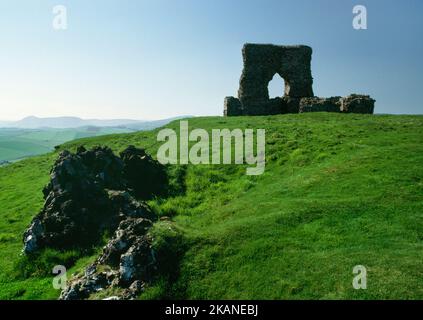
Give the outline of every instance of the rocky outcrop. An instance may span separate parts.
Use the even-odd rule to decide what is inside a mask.
[[[91,294],[112,288],[120,291],[116,299],[132,299],[139,295],[156,270],[156,259],[152,244],[152,237],[148,232],[157,218],[148,205],[141,201],[166,192],[168,179],[165,168],[143,150],[130,146],[117,157],[108,147],[96,147],[90,150],[80,146],[75,153],[64,151],[60,153],[51,170],[51,180],[43,190],[45,201],[43,209],[33,220],[23,236],[24,246],[23,251],[27,254],[33,254],[47,247],[61,250],[72,248],[88,248],[98,243],[105,231],[114,232],[113,236],[103,249],[102,254],[86,270],[85,275],[74,277],[59,298],[67,300],[88,298]]]
[[[30,226],[24,234],[24,253],[32,253],[41,248],[48,247],[60,249],[65,249],[78,246],[86,247],[92,244],[101,232],[117,223],[117,216],[113,210],[111,201],[105,188],[124,188],[124,183],[121,177],[123,166],[122,161],[112,153],[110,149],[97,147],[89,151],[81,148],[74,154],[67,151],[61,152],[52,169],[50,182],[43,190],[45,201],[43,209],[33,220]]]
[[[128,186],[133,189],[134,194],[139,198],[144,200],[149,199],[155,196],[164,195],[167,189],[168,181],[167,175],[164,166],[155,160],[142,149],[138,149],[132,146],[131,146],[119,154],[124,164],[123,172],[124,178],[128,183]]]
[[[24,246],[23,251],[28,254],[46,247],[61,249],[88,247],[98,241],[104,231],[109,230],[113,232],[121,221],[128,217],[142,217],[148,219],[155,220],[147,205],[136,200],[130,193],[142,199],[149,198],[158,193],[157,182],[162,183],[160,191],[166,189],[167,178],[165,169],[156,161],[146,154],[144,150],[131,147],[122,152],[122,159],[113,154],[109,148],[101,147],[96,147],[90,150],[80,147],[75,154],[65,150],[61,152],[52,169],[50,182],[43,190],[45,201],[43,209],[33,220],[23,236]],[[136,182],[136,178],[140,178],[141,182]],[[150,168],[152,172],[146,173]],[[155,174],[158,174],[155,182]]]
[[[156,268],[155,252],[152,248],[152,237],[147,233],[152,225],[152,221],[144,218],[127,218],[120,223],[113,237],[103,249],[102,253],[93,264],[86,268],[85,273],[72,279],[66,289],[62,291],[59,299],[66,300],[75,300],[86,299],[91,295],[111,288],[120,293],[113,299],[134,299],[142,292],[146,284],[150,282]]]
[[[280,46],[265,44],[245,44],[242,51],[244,66],[240,80],[240,84],[238,92],[238,98],[232,97],[226,97],[224,101],[224,116],[254,115],[268,115],[317,111],[338,112],[373,113],[375,101],[368,96],[353,94],[347,97],[320,98],[314,96],[312,87],[313,81],[311,73],[311,61],[312,49],[307,46]],[[284,95],[273,99],[269,99],[268,84],[277,72],[285,81]]]

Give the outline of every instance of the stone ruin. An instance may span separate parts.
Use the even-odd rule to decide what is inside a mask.
[[[293,46],[280,46],[268,44],[245,44],[242,50],[244,66],[240,80],[240,86],[238,92],[238,98],[232,97],[226,97],[224,103],[224,116],[254,115],[270,115],[292,113],[315,112],[323,111],[330,112],[358,113],[373,114],[375,100],[369,96],[355,94],[345,97],[335,97],[325,98],[315,97],[312,88],[313,80],[311,72],[311,64],[312,48],[303,45]],[[269,98],[268,85],[276,73],[285,80],[284,97]]]

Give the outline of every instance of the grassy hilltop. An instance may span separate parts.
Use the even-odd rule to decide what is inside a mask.
[[[171,216],[175,228],[182,236],[181,241],[169,244],[180,251],[180,257],[172,267],[172,276],[158,279],[141,298],[256,299],[423,299],[423,116],[405,116],[310,113],[291,115],[223,118],[217,117],[194,118],[189,120],[190,129],[239,128],[266,129],[266,169],[262,176],[245,176],[246,166],[230,165],[202,165],[170,168],[172,179],[179,192],[171,198],[154,200],[149,203],[160,216]],[[58,151],[0,167],[0,299],[56,299],[60,293],[52,287],[51,268],[60,262],[71,268],[69,274],[80,271],[97,255],[82,256],[77,252],[60,253],[49,249],[33,264],[20,255],[23,232],[43,204],[41,188],[49,181],[49,171]],[[74,150],[78,146],[107,145],[117,152],[132,144],[146,148],[154,157],[161,142],[156,141],[158,129],[154,131],[112,135],[76,140],[61,147]],[[353,269],[354,265],[365,265],[368,273],[367,290],[352,289]],[[159,222],[156,227],[158,234],[166,233],[166,226]],[[178,132],[179,121],[166,125]]]

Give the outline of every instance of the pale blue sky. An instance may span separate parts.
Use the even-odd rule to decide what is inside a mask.
[[[119,118],[154,119],[180,115],[222,115],[224,97],[237,93],[242,66],[241,47],[246,42],[285,44],[305,44],[313,47],[312,68],[315,94],[319,96],[344,95],[354,92],[371,94],[376,100],[376,113],[423,113],[420,95],[423,90],[423,1],[419,0],[291,0],[156,0],[144,1],[70,0],[44,1],[0,0],[0,119],[11,120],[30,115],[45,116],[71,115],[86,118]],[[52,27],[52,7],[58,4],[64,4],[68,10],[68,31],[55,31]],[[368,10],[368,30],[357,31],[352,28],[352,7],[357,4],[364,4]]]

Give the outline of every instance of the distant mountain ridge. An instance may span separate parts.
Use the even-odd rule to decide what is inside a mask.
[[[28,157],[49,152],[56,146],[68,141],[82,138],[113,134],[152,130],[165,125],[174,120],[181,118],[186,118],[190,116],[177,117],[152,121],[145,121],[124,119],[104,120],[96,120],[94,119],[86,120],[76,117],[39,118],[31,116],[18,121],[10,122],[0,122],[0,166],[5,164],[5,161],[14,161]]]
[[[145,130],[145,127],[149,128],[152,127],[160,126],[161,123],[165,124],[173,120],[180,118],[191,117],[189,116],[183,116],[159,120],[149,121],[144,120],[122,119],[101,120],[99,119],[84,119],[77,117],[63,116],[65,117],[50,117],[42,118],[33,116],[29,116],[17,121],[0,121],[0,128],[23,128],[27,129],[50,128],[60,129],[84,127],[88,126],[103,127],[124,127],[136,130]]]

